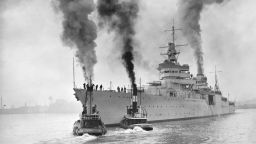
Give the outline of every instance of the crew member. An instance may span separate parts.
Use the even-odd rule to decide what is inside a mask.
[[[90,88],[89,84],[86,84],[87,89],[89,92]]]
[[[83,110],[82,114],[87,114],[87,106],[83,106]]]
[[[84,89],[86,89],[86,84],[84,82],[83,85]]]
[[[92,113],[95,114],[96,112],[96,107],[97,109],[96,103],[92,108]]]
[[[95,90],[94,89],[94,84],[92,84],[91,87],[91,91]]]

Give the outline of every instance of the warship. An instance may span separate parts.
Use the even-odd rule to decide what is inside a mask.
[[[217,75],[215,70],[215,84],[214,88],[208,87],[207,78],[203,73],[198,73],[195,77],[190,73],[189,64],[180,64],[177,59],[177,58],[180,53],[175,48],[182,45],[176,45],[174,39],[175,29],[172,25],[172,42],[168,43],[166,55],[168,56],[163,62],[159,64],[158,69],[160,75],[159,80],[147,83],[149,84],[143,88],[139,89],[139,95],[138,102],[140,103],[140,107],[147,115],[147,122],[151,123],[164,121],[188,119],[210,117],[234,113],[235,111],[235,102],[230,101],[222,95],[218,85]],[[97,108],[100,112],[101,118],[106,126],[119,126],[127,110],[124,107],[129,105],[130,99],[133,97],[132,88],[129,90],[120,91],[110,90],[94,89],[93,94],[93,103],[97,105]],[[78,88],[74,85],[75,98],[82,103],[83,106],[88,105],[88,100],[86,96],[86,88]]]

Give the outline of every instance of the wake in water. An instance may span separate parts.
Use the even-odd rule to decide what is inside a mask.
[[[124,133],[134,133],[145,132],[149,132],[144,130],[140,127],[134,127],[134,129],[128,129],[124,130]]]
[[[39,142],[38,144],[57,144],[55,143],[62,144],[79,144],[91,141],[97,139],[97,138],[98,137],[87,134],[85,134],[81,136],[73,136],[62,138],[48,140]]]
[[[91,141],[97,139],[97,138],[98,137],[87,134],[83,134],[85,135],[74,137],[74,138],[69,140],[68,143],[72,142],[74,144],[82,144],[80,143]]]
[[[144,130],[140,127],[134,127],[134,129],[118,129],[120,128],[113,130],[115,131],[108,131],[107,135],[106,136],[120,135],[125,134],[141,133],[147,133],[149,132]]]
[[[37,144],[57,144],[55,143],[62,144],[80,144],[88,142],[90,143],[92,141],[97,140],[95,141],[99,140],[99,142],[102,138],[105,139],[106,139],[114,137],[123,136],[125,137],[131,135],[129,134],[143,135],[150,132],[144,130],[140,127],[134,127],[134,129],[123,129],[119,128],[112,130],[108,131],[108,133],[106,135],[99,138],[99,137],[94,136],[87,134],[83,134],[85,135],[79,136],[67,135],[66,137],[50,139],[48,140],[41,141]]]

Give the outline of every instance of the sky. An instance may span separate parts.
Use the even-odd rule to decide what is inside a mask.
[[[2,0],[0,3],[0,95],[7,106],[17,106],[43,104],[48,104],[50,95],[54,99],[64,99],[68,101],[76,101],[73,95],[72,60],[74,51],[63,44],[61,40],[62,26],[62,14],[54,9],[52,0]],[[256,79],[256,51],[255,47],[256,29],[256,19],[255,0],[231,0],[220,5],[214,4],[206,7],[202,10],[200,23],[202,31],[202,44],[204,55],[204,71],[210,85],[214,85],[214,67],[216,66],[219,71],[218,75],[220,88],[225,96],[229,95],[230,99],[239,101],[256,99],[255,83]],[[135,59],[135,63],[136,79],[138,84],[140,77],[143,85],[150,81],[158,80],[159,74],[156,68],[165,58],[159,54],[164,50],[158,48],[166,45],[171,39],[171,34],[163,31],[172,27],[172,22],[176,15],[179,0],[140,0],[140,10],[136,25],[136,34],[135,36],[137,44],[135,49],[142,57]],[[97,46],[96,48],[97,62],[94,69],[95,72],[94,83],[103,85],[106,90],[110,87],[110,81],[112,81],[112,88],[119,86],[129,86],[129,80],[126,71],[121,62],[120,53],[116,50],[114,37],[114,33],[109,33],[104,29],[98,29],[98,36],[96,40]],[[189,64],[191,73],[196,74],[196,64],[192,49],[188,46],[177,49],[181,52],[178,59],[181,64]],[[81,88],[84,81],[81,69],[77,61],[75,66],[76,86]],[[177,35],[176,44],[187,42],[178,31]],[[89,17],[96,22],[97,13],[94,13]]]

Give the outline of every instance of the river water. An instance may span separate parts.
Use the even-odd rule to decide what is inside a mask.
[[[237,110],[235,114],[217,117],[190,120],[155,123],[153,125],[155,130],[148,132],[137,128],[133,130],[126,130],[119,128],[109,128],[107,134],[99,137],[91,136],[86,134],[82,136],[72,136],[72,128],[74,121],[78,119],[78,114],[20,114],[0,115],[0,144],[73,144],[96,143],[147,143],[186,144],[197,144],[201,143],[208,144],[256,144],[256,109],[247,109],[245,110]]]

